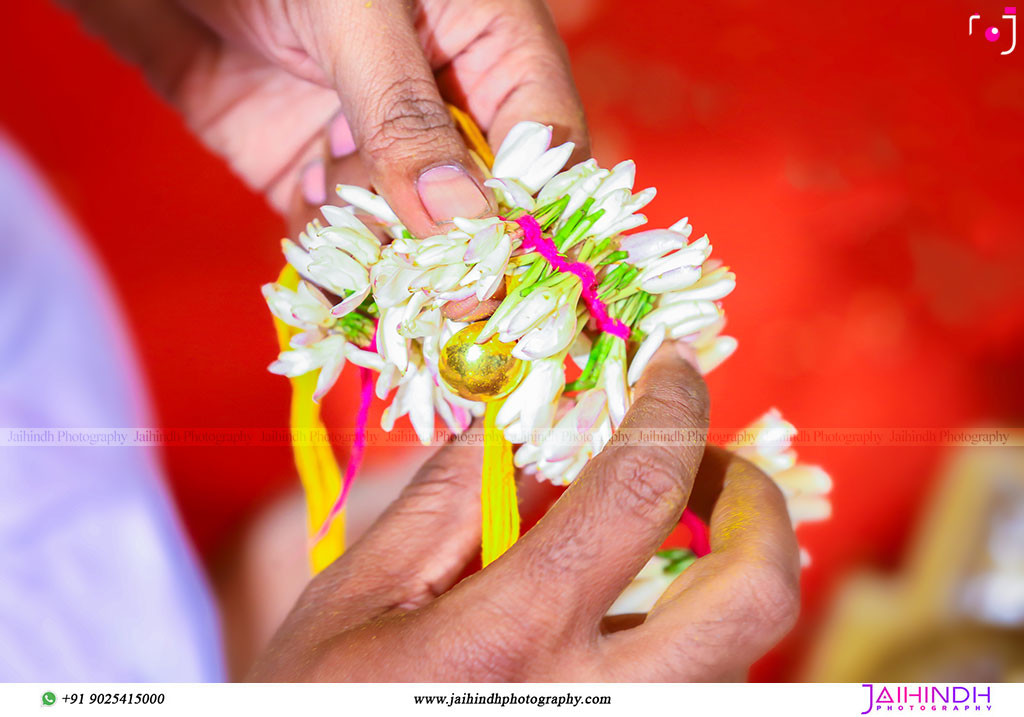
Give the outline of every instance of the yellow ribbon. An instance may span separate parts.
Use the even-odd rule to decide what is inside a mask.
[[[292,387],[290,418],[292,450],[298,474],[305,493],[310,538],[320,529],[341,489],[341,473],[320,415],[320,406],[313,398],[319,372],[315,371],[289,379]],[[318,573],[343,553],[345,546],[345,520],[343,511],[333,522],[327,534],[310,548],[311,567],[314,574]],[[299,331],[274,317],[274,323],[281,351],[289,349],[289,340]],[[298,287],[299,275],[292,265],[286,265],[278,277],[278,284],[294,290]]]
[[[482,543],[481,558],[484,567],[496,559],[515,543],[519,536],[520,520],[516,491],[512,447],[496,424],[496,417],[504,400],[487,402],[484,423],[484,451],[481,490],[482,530]],[[449,110],[463,135],[471,151],[487,171],[493,166],[494,156],[482,133],[470,116],[456,107],[449,105]]]
[[[493,166],[494,156],[486,140],[481,131],[469,114],[452,105],[448,105],[448,109],[471,151],[475,153],[488,171]]]
[[[496,427],[496,417],[504,400],[498,400],[487,403],[484,420],[484,452],[481,489],[482,543],[481,558],[483,567],[490,564],[515,543],[519,536],[520,528],[520,518],[517,500],[512,447],[500,428]]]
[[[328,439],[326,429],[320,417],[320,406],[313,399],[319,371],[290,378],[292,389],[290,416],[293,456],[306,498],[309,531],[311,538],[320,529],[341,489],[341,472]],[[487,565],[503,553],[518,539],[520,526],[511,445],[494,423],[502,401],[487,403],[485,418],[485,447],[482,474],[482,563]],[[345,547],[344,510],[334,521],[327,534],[310,548],[310,560],[313,573],[318,573],[342,554]],[[469,115],[449,104],[449,110],[475,158],[487,170],[493,165],[494,157],[482,133]],[[290,339],[299,331],[276,318],[274,322],[281,352],[288,349]],[[299,275],[291,265],[286,265],[278,277],[278,283],[293,290],[298,287]]]

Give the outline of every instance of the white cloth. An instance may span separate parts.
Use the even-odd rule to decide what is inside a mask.
[[[213,601],[164,488],[158,460],[150,448],[13,446],[0,444],[0,681],[216,681],[224,678],[219,627]],[[22,429],[75,429],[149,426],[139,376],[116,307],[75,228],[25,161],[0,132],[0,438],[7,440]]]

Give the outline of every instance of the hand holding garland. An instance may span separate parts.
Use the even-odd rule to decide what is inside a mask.
[[[239,176],[286,216],[304,224],[332,197],[337,183],[375,187],[414,236],[427,237],[453,216],[476,217],[494,213],[493,198],[482,187],[483,179],[445,105],[446,99],[471,113],[496,148],[516,122],[529,119],[556,126],[560,139],[575,142],[577,160],[589,156],[587,131],[562,42],[543,0],[384,0],[335,2],[331,0],[133,0],[62,0],[127,59],[140,65],[155,88],[180,110],[190,127],[210,149],[224,157]]]
[[[575,681],[734,680],[791,628],[798,611],[798,548],[782,494],[770,478],[750,463],[729,453],[696,445],[645,447],[616,442],[592,460],[546,516],[492,565],[455,585],[466,565],[477,553],[480,535],[479,479],[480,449],[454,441],[428,461],[402,495],[352,548],[313,580],[250,675],[254,680],[435,681]],[[661,347],[649,364],[623,426],[629,430],[667,428],[707,432],[708,394],[686,351],[671,344]],[[607,610],[671,531],[687,503],[710,522],[712,552],[683,571],[646,617],[603,619]]]

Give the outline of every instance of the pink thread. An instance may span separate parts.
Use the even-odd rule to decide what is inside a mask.
[[[514,220],[524,232],[523,245],[526,249],[536,251],[555,268],[561,271],[570,273],[578,277],[582,285],[581,296],[598,326],[602,331],[627,340],[631,333],[630,329],[620,320],[611,317],[608,313],[606,304],[597,296],[597,281],[593,269],[584,262],[572,262],[559,253],[552,239],[543,236],[540,225],[533,216],[528,214]]]
[[[356,425],[354,441],[347,466],[340,494],[320,528],[311,540],[315,543],[323,539],[327,534],[333,521],[343,508],[348,494],[363,459],[366,442],[366,432],[369,410],[373,395],[373,383],[371,369],[364,367],[359,367],[361,387],[361,398],[356,420]]]
[[[691,531],[691,537],[690,548],[697,557],[703,557],[711,552],[709,541],[708,528],[700,518],[692,511],[686,507],[681,517],[680,523],[684,525]]]
[[[333,521],[344,507],[347,496],[362,463],[366,444],[366,428],[368,423],[369,411],[374,392],[374,384],[372,372],[369,368],[360,366],[359,371],[361,390],[360,404],[357,414],[354,440],[339,496],[316,534],[312,537],[312,543],[317,543],[327,535]],[[373,338],[371,338],[370,349],[377,351],[377,330],[380,322],[375,322]]]
[[[558,270],[574,274],[580,279],[582,286],[582,297],[600,329],[611,334],[627,340],[631,334],[630,329],[621,321],[609,316],[605,303],[598,298],[596,277],[592,268],[584,262],[571,262],[559,253],[553,241],[549,237],[544,237],[539,223],[530,215],[525,215],[515,220],[523,231],[523,246],[528,250],[535,250]],[[697,556],[701,557],[710,553],[708,529],[701,519],[689,509],[684,509],[680,522],[688,528],[692,534],[690,547]]]

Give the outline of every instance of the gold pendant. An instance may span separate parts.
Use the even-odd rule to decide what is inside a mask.
[[[479,321],[464,328],[452,336],[441,349],[439,363],[439,372],[442,379],[449,388],[458,395],[468,400],[488,402],[504,397],[514,390],[522,380],[527,368],[526,363],[510,354],[515,344],[500,341],[497,336],[478,344],[476,340],[487,321]]]

